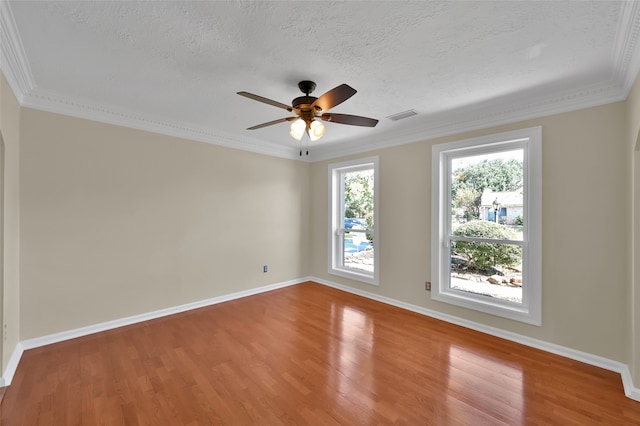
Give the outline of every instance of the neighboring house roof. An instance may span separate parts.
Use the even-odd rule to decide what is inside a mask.
[[[514,191],[498,192],[494,192],[490,189],[485,189],[482,195],[481,200],[481,206],[492,206],[493,202],[497,199],[499,204],[504,207],[509,206],[523,206],[523,190],[521,189]]]

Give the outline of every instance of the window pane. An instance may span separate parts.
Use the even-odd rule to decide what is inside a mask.
[[[541,126],[434,145],[432,149],[432,170],[431,261],[433,286],[431,295],[432,299],[526,323],[541,325],[541,289],[542,285],[541,262],[541,193],[542,187]]]
[[[515,240],[523,241],[524,225],[524,198],[523,149],[494,153],[451,158],[451,233],[455,235]],[[476,221],[483,221],[485,224],[466,225]]]
[[[522,303],[522,246],[507,244],[498,244],[482,242],[452,241],[450,256],[451,261],[450,280],[450,288],[475,294],[518,303]]]
[[[374,216],[374,170],[371,169],[343,173],[344,186],[344,222],[345,229],[372,229]]]
[[[378,238],[375,224],[376,206],[375,182],[377,173],[378,157],[369,157],[329,165],[329,182],[331,190],[331,197],[329,229],[331,244],[331,251],[329,259],[329,273],[375,285],[379,283],[378,269],[377,265],[379,252],[374,249],[373,244]]]
[[[371,235],[363,232],[345,232],[343,242],[343,251],[344,255],[343,260],[343,265],[346,267],[370,272],[374,272],[374,249]]]

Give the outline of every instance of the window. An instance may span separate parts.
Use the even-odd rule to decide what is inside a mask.
[[[536,325],[541,323],[541,127],[535,127],[512,132],[436,145],[432,149],[432,246],[431,251],[432,299]]]
[[[377,285],[378,281],[378,250],[374,247],[378,244],[377,221],[377,196],[375,185],[377,180],[378,158],[373,157],[364,159],[329,165],[330,211],[329,273]]]

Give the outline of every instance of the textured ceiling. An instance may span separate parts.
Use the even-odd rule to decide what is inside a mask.
[[[316,81],[315,97],[344,82],[358,90],[358,94],[330,111],[380,119],[375,129],[328,123],[325,137],[311,146],[312,160],[389,145],[624,99],[638,71],[637,38],[640,20],[636,2],[602,1],[571,2],[567,1],[379,2],[252,2],[132,2],[9,1],[2,5],[3,69],[23,105],[283,156],[297,157],[299,143],[289,137],[287,122],[248,132],[247,127],[290,115],[287,111],[238,96],[236,92],[247,91],[287,104],[300,94],[296,82],[308,79]],[[419,115],[395,122],[385,117],[413,108]]]

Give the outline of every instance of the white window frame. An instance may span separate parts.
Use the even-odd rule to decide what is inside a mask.
[[[542,130],[539,126],[513,131],[436,145],[432,146],[432,191],[431,246],[431,274],[432,286],[431,299],[538,326],[542,324],[541,311],[542,285]],[[462,291],[450,288],[450,266],[451,200],[451,159],[454,158],[512,150],[522,147],[524,151],[523,162],[524,185],[523,190],[525,227],[522,244],[523,254],[523,271],[522,304]]]
[[[337,163],[329,164],[329,231],[329,251],[328,255],[329,261],[329,274],[335,275],[375,285],[379,284],[379,244],[378,205],[379,182],[378,173],[378,156],[370,157]],[[344,190],[342,177],[345,172],[373,169],[374,179],[374,189],[373,193],[374,201],[374,229],[367,229],[366,233],[373,234],[374,242],[374,269],[372,273],[344,266],[344,243],[343,243],[345,232],[353,230],[346,230],[343,223],[344,201]]]

